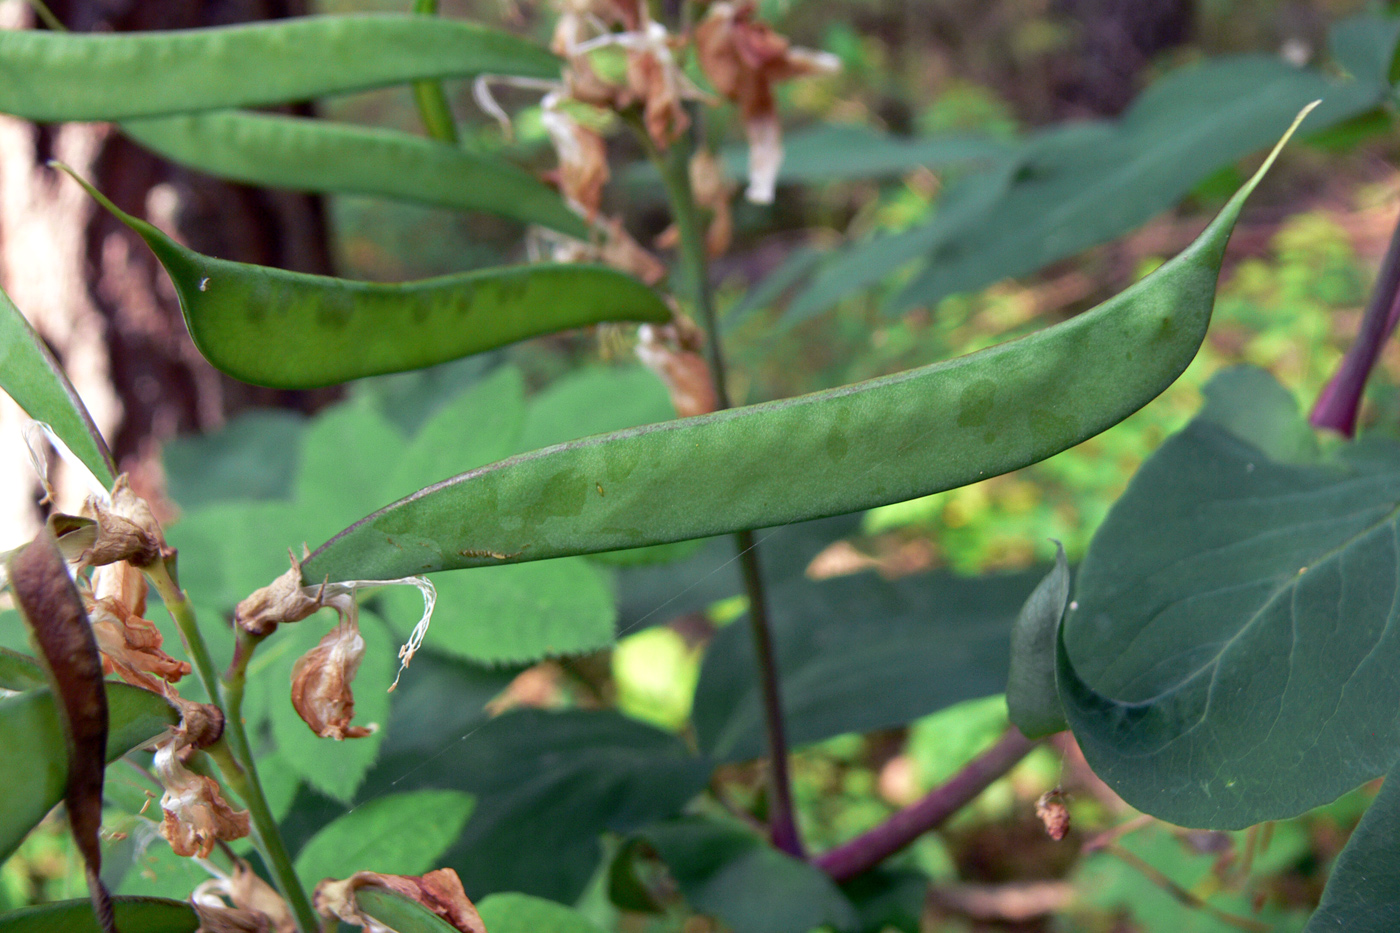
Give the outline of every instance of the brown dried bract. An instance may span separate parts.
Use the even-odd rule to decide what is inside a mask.
[[[203,929],[226,929],[231,931],[262,930],[272,933],[296,933],[296,923],[285,901],[270,885],[253,872],[245,861],[238,859],[234,863],[229,876],[212,878],[198,886],[192,894],[191,899],[200,915]],[[211,917],[227,925],[222,927],[210,927]],[[231,911],[221,898],[234,905]],[[239,925],[246,923],[256,924],[251,926]]]
[[[122,474],[116,478],[112,491],[110,504],[91,496],[87,499],[81,511],[82,517],[94,520],[98,527],[95,542],[78,557],[83,566],[100,566],[123,560],[128,561],[138,567],[149,567],[162,558],[165,550],[163,534],[147,503],[130,489],[126,475]]]
[[[152,621],[145,618],[147,585],[142,572],[124,560],[98,567],[92,572],[91,593],[83,593],[85,605],[104,664],[104,673],[116,672],[127,683],[161,694],[173,693],[167,685],[177,682],[192,670],[189,663],[177,660],[162,650],[163,637]]]
[[[354,715],[354,700],[350,685],[358,671],[365,649],[352,609],[340,623],[323,637],[317,646],[297,661],[292,674],[291,701],[298,714],[318,736],[337,740],[365,737],[373,733],[376,728],[349,725]]]
[[[444,868],[418,876],[400,876],[361,871],[342,881],[326,880],[317,885],[314,895],[315,909],[324,916],[333,917],[355,925],[366,926],[373,922],[359,908],[355,900],[355,891],[365,887],[375,887],[387,890],[420,904],[462,933],[486,933],[486,929],[475,907],[467,897],[458,876],[452,869]]]
[[[235,625],[255,636],[269,635],[279,623],[301,621],[324,606],[321,594],[309,595],[303,589],[301,563],[289,549],[291,568],[272,583],[256,591],[238,603],[235,609]]]
[[[161,831],[177,855],[208,857],[218,840],[230,841],[247,836],[251,830],[248,811],[236,811],[222,798],[220,788],[215,779],[189,771],[180,760],[186,747],[177,736],[158,748],[154,757],[153,768],[165,789],[161,804],[164,815]]]
[[[833,55],[791,47],[787,39],[774,32],[771,26],[755,18],[755,4],[748,0],[741,3],[718,2],[713,4],[705,18],[696,29],[695,38],[698,60],[707,77],[721,94],[739,105],[750,147],[750,184],[746,196],[757,204],[772,202],[782,151],[773,87],[776,82],[806,75],[832,73],[840,67]]]

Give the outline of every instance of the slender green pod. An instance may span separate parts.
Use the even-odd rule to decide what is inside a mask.
[[[113,897],[113,903],[116,925],[120,930],[143,933],[198,933],[202,920],[190,902],[148,897]],[[25,908],[0,915],[0,933],[95,933],[99,930],[87,901],[67,900]]]
[[[72,384],[40,337],[4,292],[0,290],[0,386],[31,418],[48,424],[54,432],[105,486],[111,486],[115,476],[113,461],[104,441]]]
[[[1057,554],[1054,566],[1026,600],[1012,628],[1010,661],[1006,698],[1010,721],[1028,738],[1035,739],[1067,729],[1067,723],[1056,685],[1056,647],[1059,627],[1069,601],[1070,573],[1063,545],[1056,541]]]
[[[81,34],[36,30],[0,30],[0,112],[38,121],[112,121],[228,108],[271,105],[420,80],[495,74],[552,79],[560,77],[560,61],[546,50],[522,38],[467,22],[409,14],[359,14],[314,16],[207,29],[117,34]]]
[[[525,171],[509,163],[468,153],[456,146],[396,131],[293,116],[235,111],[217,112],[129,121],[120,125],[123,133],[146,148],[172,160],[207,173],[255,185],[308,191],[375,195],[460,210],[479,210],[527,223],[539,224],[581,239],[588,236],[587,224],[567,207],[557,192]]]
[[[358,282],[215,259],[185,248],[148,223],[123,212],[89,184],[73,175],[97,201],[144,239],[173,280],[190,333],[198,349],[219,371],[252,384],[297,390],[329,385],[367,376],[422,368],[532,337],[609,321],[667,322],[671,310],[655,291],[615,269],[591,265],[543,264],[497,268],[400,284]]]
[[[322,546],[303,565],[304,579],[392,578],[442,570],[635,547],[793,522],[874,507],[965,485],[1035,463],[1105,430],[1152,400],[1176,379],[1196,354],[1209,323],[1221,259],[1242,205],[1279,152],[1283,142],[1188,249],[1113,299],[1075,318],[1021,339],[950,361],[809,395],[586,438],[485,466],[420,491],[363,519]]]

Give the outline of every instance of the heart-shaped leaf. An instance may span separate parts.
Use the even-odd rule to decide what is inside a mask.
[[[411,15],[339,15],[306,17],[207,29],[121,34],[67,33],[45,30],[4,30],[0,35],[0,111],[39,122],[67,120],[108,121],[228,108],[276,104],[423,79],[498,74],[553,79],[559,77],[559,59],[527,40],[467,22]]]
[[[1095,771],[1133,806],[1177,824],[1229,829],[1294,816],[1390,769],[1400,748],[1400,720],[1393,711],[1400,673],[1400,445],[1377,440],[1342,447],[1334,462],[1294,462],[1278,456],[1299,451],[1294,438],[1301,421],[1290,395],[1260,370],[1230,370],[1212,382],[1206,411],[1147,461],[1097,533],[1079,571],[1073,603],[1061,629],[1057,679],[1069,722]],[[1256,444],[1231,432],[1243,411],[1252,411]],[[1275,426],[1272,440],[1257,434],[1266,424]]]

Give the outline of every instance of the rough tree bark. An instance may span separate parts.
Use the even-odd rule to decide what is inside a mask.
[[[90,202],[74,184],[44,167],[48,158],[60,158],[90,179],[122,208],[157,224],[195,249],[225,258],[323,274],[332,270],[321,199],[225,183],[175,166],[135,146],[109,125],[91,124],[41,126],[0,116],[0,283],[35,325],[69,373],[111,445],[119,466],[142,492],[159,496],[162,484],[156,455],[161,442],[180,432],[215,428],[234,412],[255,405],[275,404],[311,410],[334,397],[334,392],[288,393],[256,388],[222,377],[198,356],[183,325],[173,289],[142,242]],[[75,32],[193,28],[304,14],[304,0],[187,0],[177,3],[128,0],[50,0],[51,9]],[[0,520],[6,539],[18,541],[37,522],[33,473],[19,438],[20,414],[6,398],[0,411]],[[0,28],[30,27],[33,18],[24,0],[0,0]],[[63,500],[79,493],[60,470],[57,480]]]

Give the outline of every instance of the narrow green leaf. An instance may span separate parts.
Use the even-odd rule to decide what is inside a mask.
[[[566,207],[556,191],[523,170],[507,162],[466,152],[456,146],[391,130],[293,116],[233,111],[207,113],[124,122],[122,132],[143,146],[171,160],[217,176],[261,186],[308,191],[375,195],[460,210],[479,210],[527,223],[540,224],[583,239],[588,233],[585,222]]]
[[[354,895],[357,905],[369,916],[397,933],[459,933],[458,929],[415,901],[385,889],[367,886],[357,890]]]
[[[512,458],[438,484],[374,513],[323,545],[305,565],[306,579],[390,578],[440,570],[636,547],[848,512],[950,489],[1025,466],[1072,446],[1125,418],[1164,390],[1192,360],[1205,334],[1224,247],[1242,205],[1272,160],[1273,155],[1193,244],[1153,274],[1092,311],[1017,341],[943,363],[824,392],[589,438]]]
[[[55,433],[104,485],[110,486],[114,479],[115,469],[105,443],[73,386],[36,332],[4,293],[0,290],[0,385],[30,417],[50,425]]]
[[[41,666],[32,658],[7,648],[0,647],[0,689],[4,689],[19,692],[46,686],[47,681]]]
[[[93,197],[145,240],[173,280],[189,330],[198,349],[216,368],[245,382],[279,388],[313,388],[378,374],[421,368],[544,334],[609,321],[627,320],[665,322],[672,312],[656,292],[619,271],[599,266],[544,264],[499,268],[402,284],[365,283],[285,271],[207,257],[183,247],[150,224],[123,212],[83,180],[78,179]]]
[[[413,15],[337,15],[285,19],[272,22],[182,31],[115,34],[57,33],[45,30],[0,31],[0,111],[36,121],[85,120],[110,121],[234,107],[258,106],[306,100],[320,96],[427,79],[498,74],[554,79],[559,75],[559,59],[527,40],[465,22]]]
[[[7,750],[0,758],[0,787],[5,787],[5,803],[0,812],[0,861],[9,856],[35,824],[62,799],[68,772],[64,733],[51,691],[44,689],[0,699],[0,748]],[[144,690],[122,684],[106,684],[110,722],[105,759],[110,762],[155,737],[179,721],[177,713],[163,698]]]
[[[1295,816],[1393,768],[1400,745],[1400,723],[1392,712],[1400,644],[1400,445],[1376,439],[1342,447],[1333,462],[1300,463],[1276,459],[1254,442],[1262,425],[1275,424],[1274,440],[1261,439],[1269,449],[1288,451],[1302,418],[1294,406],[1291,424],[1266,413],[1293,400],[1273,379],[1228,370],[1213,384],[1207,411],[1150,457],[1098,531],[1079,570],[1072,606],[1061,627],[1057,679],[1068,721],[1095,772],[1133,806],[1176,824],[1224,829]],[[1254,438],[1240,438],[1225,425],[1242,423],[1237,413],[1251,409],[1265,414],[1250,423]]]
[[[778,181],[786,183],[807,183],[820,181],[877,178],[896,175],[923,167],[939,170],[952,165],[994,161],[1006,157],[1013,148],[1012,144],[984,137],[952,135],[936,135],[920,137],[902,137],[880,131],[864,125],[835,123],[818,125],[786,134],[783,143],[784,153]],[[731,177],[744,177],[748,171],[746,148],[725,151],[725,166]]]
[[[473,801],[469,795],[452,790],[426,790],[379,797],[359,806],[322,828],[298,853],[295,863],[297,875],[309,890],[325,878],[344,879],[361,870],[400,875],[420,875],[432,868],[441,854],[457,837],[471,812]]]
[[[1400,861],[1395,854],[1396,841],[1400,838],[1400,773],[1392,769],[1380,791],[1334,864],[1319,905],[1304,933],[1388,933],[1400,928]]]
[[[114,897],[115,922],[122,933],[195,933],[200,926],[199,917],[188,902],[142,897]],[[88,900],[70,900],[31,907],[0,915],[0,933],[98,933],[99,928]]]
[[[1035,739],[1064,730],[1067,726],[1057,691],[1055,676],[1058,629],[1069,600],[1070,574],[1063,546],[1057,541],[1057,554],[1054,568],[1039,584],[1024,604],[1012,630],[1010,665],[1006,695],[1010,720],[1029,738]]]
[[[500,893],[489,896],[476,905],[486,929],[491,933],[603,933],[597,925],[573,909],[555,902],[518,893]]]

